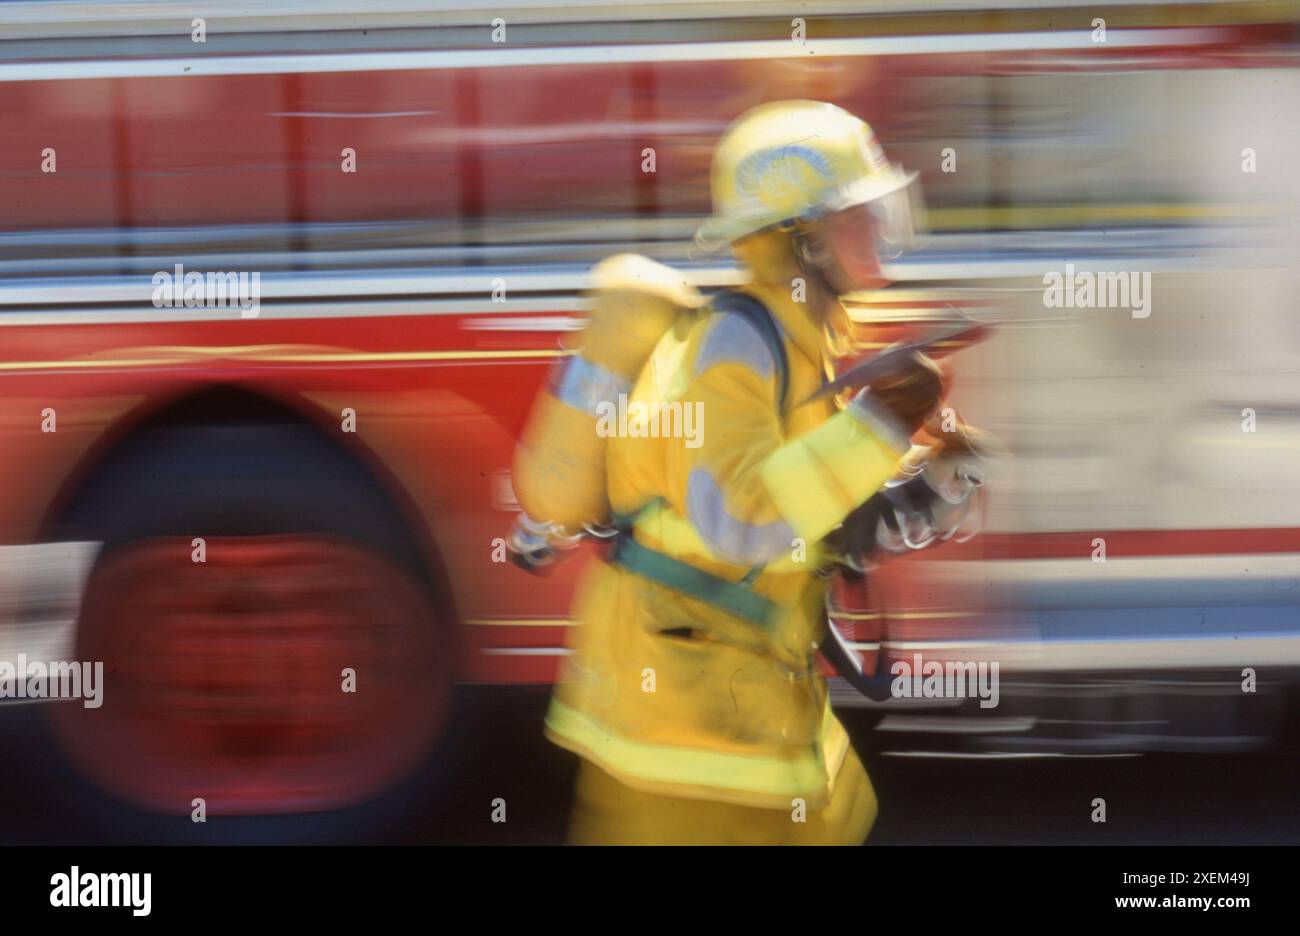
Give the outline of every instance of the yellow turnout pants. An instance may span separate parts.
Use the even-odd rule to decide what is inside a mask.
[[[860,760],[851,747],[835,781],[830,802],[822,811],[808,811],[802,822],[795,821],[794,803],[789,810],[751,807],[707,800],[675,797],[643,792],[627,786],[585,759],[581,759],[567,837],[572,844],[683,845],[855,845],[863,843],[875,820],[878,808],[874,790]]]

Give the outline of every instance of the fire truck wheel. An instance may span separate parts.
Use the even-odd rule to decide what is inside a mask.
[[[104,663],[102,705],[61,704],[50,707],[62,746],[84,776],[134,809],[189,819],[340,811],[375,803],[427,760],[446,723],[452,692],[452,620],[404,517],[366,466],[313,425],[287,419],[253,424],[153,425],[141,431],[97,466],[62,518],[62,533],[104,542],[84,591],[74,659]]]

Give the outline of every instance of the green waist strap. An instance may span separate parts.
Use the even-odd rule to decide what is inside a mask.
[[[637,543],[629,532],[619,537],[610,554],[610,560],[643,577],[712,605],[728,613],[763,627],[775,619],[774,614],[779,606],[752,591],[746,584],[728,581]]]

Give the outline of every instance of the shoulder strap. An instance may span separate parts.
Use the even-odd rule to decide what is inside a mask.
[[[755,565],[739,583],[721,579],[671,557],[643,546],[635,540],[632,531],[639,515],[664,499],[656,498],[634,513],[616,517],[614,521],[618,533],[608,559],[645,577],[714,605],[729,613],[758,624],[773,621],[775,605],[752,590],[752,584],[765,568],[764,564]],[[778,379],[777,413],[784,417],[789,389],[789,362],[781,329],[766,306],[749,295],[725,290],[714,297],[710,305],[715,313],[734,313],[746,318],[757,331],[773,357]]]
[[[786,409],[789,387],[789,364],[785,344],[780,327],[764,304],[748,295],[733,291],[723,291],[713,298],[712,305],[715,312],[739,314],[753,325],[771,353],[775,362],[778,381],[778,395],[777,400],[778,412],[783,416]]]

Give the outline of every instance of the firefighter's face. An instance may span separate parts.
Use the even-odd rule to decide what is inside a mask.
[[[809,233],[820,270],[837,295],[878,288],[888,284],[889,280],[885,277],[876,247],[877,239],[873,214],[868,205],[863,204],[825,215]]]

